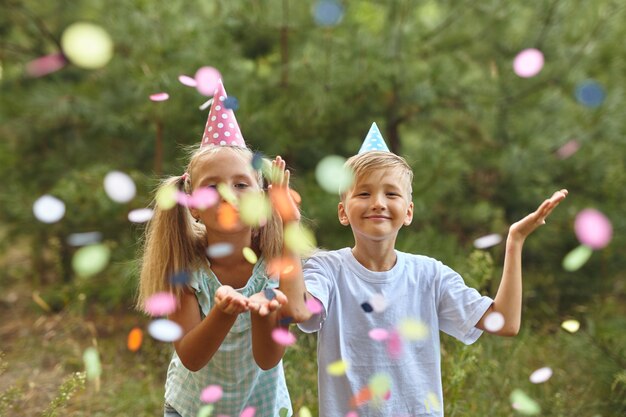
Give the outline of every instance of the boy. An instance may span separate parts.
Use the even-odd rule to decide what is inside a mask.
[[[444,331],[466,344],[474,343],[485,329],[485,318],[496,311],[504,317],[504,327],[490,332],[503,336],[514,336],[519,330],[521,314],[521,253],[525,238],[538,227],[567,194],[567,190],[558,191],[535,211],[511,226],[508,234],[502,279],[495,300],[482,296],[474,289],[467,287],[456,272],[432,258],[399,252],[393,248],[400,228],[411,224],[413,212],[411,197],[412,170],[404,159],[388,151],[367,151],[349,159],[346,164],[354,174],[354,184],[342,194],[337,208],[340,224],[352,227],[355,242],[354,247],[319,253],[310,258],[302,268],[308,297],[313,297],[321,303],[321,312],[317,315],[296,317],[300,329],[306,332],[318,332],[318,376],[320,417],[367,416],[443,416],[439,330]],[[332,375],[327,371],[330,364],[338,368]]]

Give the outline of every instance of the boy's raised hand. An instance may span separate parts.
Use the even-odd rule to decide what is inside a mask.
[[[279,290],[266,288],[266,289],[249,297],[249,309],[253,312],[258,314],[263,317],[277,310],[282,306],[287,303],[287,297]]]
[[[235,315],[242,313],[248,310],[248,298],[244,296],[229,286],[223,285],[218,288],[214,296],[215,305],[226,314]]]
[[[285,169],[286,165],[285,161],[278,155],[272,163],[272,169],[276,172],[273,176],[272,182],[269,186],[269,194],[271,202],[274,207],[278,212],[283,222],[300,221],[300,212],[298,207],[299,201],[299,195],[289,188],[290,172]]]
[[[510,226],[509,233],[509,237],[516,239],[523,240],[532,233],[535,229],[544,224],[547,217],[561,201],[565,199],[568,193],[567,189],[563,189],[555,192],[550,198],[545,200],[536,210],[517,222]]]

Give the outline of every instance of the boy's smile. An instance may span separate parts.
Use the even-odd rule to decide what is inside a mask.
[[[407,181],[398,168],[390,168],[386,169],[380,169],[361,175],[356,181],[352,189],[348,191],[338,206],[339,221],[344,225],[350,225],[357,240],[363,239],[376,241],[388,239],[395,239],[400,228],[411,223],[413,211],[413,204],[410,200]]]

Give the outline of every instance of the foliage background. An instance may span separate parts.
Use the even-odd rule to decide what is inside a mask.
[[[623,216],[626,152],[624,105],[626,66],[624,3],[616,0],[579,1],[371,0],[343,1],[344,17],[337,26],[322,27],[312,18],[313,1],[275,0],[200,1],[94,0],[67,1],[1,0],[0,31],[0,286],[3,321],[0,332],[6,363],[0,389],[0,411],[17,406],[41,413],[60,396],[58,388],[76,387],[77,396],[62,405],[70,415],[154,415],[161,407],[162,385],[170,348],[148,339],[138,355],[125,351],[125,337],[130,327],[148,323],[131,309],[136,280],[136,256],[142,229],[127,222],[127,211],[149,205],[157,178],[182,172],[184,146],[198,143],[207,114],[197,109],[207,98],[177,82],[180,74],[192,75],[200,66],[211,65],[221,70],[228,93],[240,101],[237,117],[247,142],[268,155],[282,154],[294,172],[294,187],[303,195],[303,211],[314,227],[320,247],[336,248],[351,244],[351,234],[336,221],[336,197],[321,191],[314,178],[315,166],[324,155],[353,155],[374,120],[393,151],[406,157],[415,171],[413,224],[400,233],[398,249],[436,257],[464,274],[469,283],[494,296],[497,287],[503,247],[474,252],[472,240],[489,233],[506,233],[507,225],[526,214],[556,189],[568,188],[571,196],[525,246],[525,319],[522,334],[511,340],[484,337],[476,346],[464,347],[444,336],[443,360],[446,415],[512,415],[508,397],[513,388],[522,388],[540,403],[543,415],[613,416],[625,412],[626,350],[624,309],[625,221]],[[105,28],[115,43],[114,59],[101,70],[86,70],[70,65],[43,78],[28,77],[24,66],[34,58],[58,51],[62,30],[75,21],[90,21]],[[613,223],[614,240],[574,273],[560,267],[563,257],[579,244],[572,229],[576,213],[589,206],[603,211]],[[301,335],[285,360],[295,406],[316,410],[314,337]],[[65,242],[70,233],[99,230],[114,253],[108,270],[88,280],[75,277],[70,265],[75,249]],[[83,349],[97,343],[105,364],[101,391],[62,380],[81,370]],[[103,176],[113,169],[129,173],[137,183],[138,196],[122,206],[109,200],[102,187]],[[49,226],[34,220],[32,203],[46,192],[64,200],[68,209],[63,221]],[[536,77],[523,79],[512,72],[512,60],[520,50],[531,47],[542,50],[547,64]],[[607,98],[596,109],[580,105],[574,94],[576,87],[589,78],[603,85]],[[528,374],[541,366],[552,366],[556,375],[542,387],[528,384]],[[558,327],[566,317],[581,320],[582,330],[571,336]],[[555,151],[574,138],[581,149],[569,158],[560,158]],[[149,102],[148,95],[164,90],[171,95],[166,103]]]

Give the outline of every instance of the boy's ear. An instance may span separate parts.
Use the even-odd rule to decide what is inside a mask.
[[[338,204],[338,216],[339,220],[342,225],[347,226],[350,224],[348,218],[346,214],[345,209],[343,202],[340,201]]]
[[[406,226],[410,225],[412,221],[413,217],[413,214],[414,206],[413,202],[410,202],[407,208],[406,216],[403,224]]]

